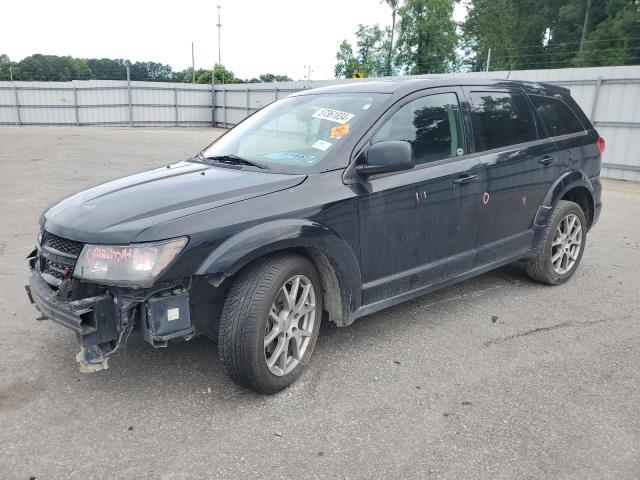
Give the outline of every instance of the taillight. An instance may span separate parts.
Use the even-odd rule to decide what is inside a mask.
[[[600,137],[599,137],[597,141],[597,147],[601,155],[604,152],[605,148],[605,142],[604,138]]]

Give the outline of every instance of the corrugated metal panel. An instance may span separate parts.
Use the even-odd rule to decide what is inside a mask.
[[[131,109],[129,109],[129,83],[125,80],[89,80],[66,82],[0,82],[0,124],[57,124],[130,124],[130,110],[133,124],[158,125],[176,124],[187,125],[212,123],[212,90],[210,85],[158,82],[131,82]],[[17,92],[20,115],[18,120],[14,88]]]
[[[89,124],[123,124],[128,122],[128,107],[122,106],[112,106],[108,105],[101,108],[80,108],[78,111],[80,125]]]
[[[213,93],[210,85],[158,82],[131,82],[131,109],[129,105],[129,83],[125,80],[93,80],[66,82],[0,82],[0,124],[32,123],[37,124],[125,124],[156,125],[190,125],[215,123],[230,126],[238,123],[257,109],[297,91],[337,84],[380,80],[381,78],[341,79],[251,84],[215,85]],[[608,142],[603,161],[611,166],[603,169],[603,175],[612,178],[640,181],[640,106],[640,66],[620,66],[588,68],[460,73],[411,77],[434,79],[467,77],[494,78],[555,83],[566,87]],[[14,89],[17,89],[20,117],[16,108]],[[387,77],[384,79],[398,81],[403,77]]]
[[[15,108],[0,108],[0,124],[17,124],[18,122],[17,113]]]
[[[78,104],[86,106],[103,105],[109,105],[128,104],[128,96],[127,91],[126,86],[119,89],[105,89],[93,90],[86,88],[78,87],[77,92]]]

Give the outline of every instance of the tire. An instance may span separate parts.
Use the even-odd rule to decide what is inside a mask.
[[[235,278],[226,297],[220,321],[218,341],[220,358],[226,372],[234,382],[260,393],[272,394],[286,388],[297,379],[308,362],[314,349],[318,334],[323,310],[322,283],[315,267],[309,260],[299,255],[279,254],[263,258],[243,269]],[[276,335],[270,343],[266,345],[267,335]],[[304,300],[302,298],[307,285],[311,285]],[[296,277],[298,281],[295,294],[292,294]],[[314,303],[313,315],[309,311]],[[295,302],[291,302],[291,297],[295,297]],[[303,305],[296,310],[299,303]]]
[[[553,210],[548,223],[543,232],[542,238],[539,245],[538,254],[527,263],[526,271],[531,279],[545,284],[556,285],[564,283],[574,274],[578,267],[585,249],[587,233],[587,224],[585,216],[580,206],[573,202],[561,200]],[[570,233],[569,238],[562,237],[562,233],[559,229],[560,224],[568,220],[569,224],[563,223],[561,229],[566,230],[574,218],[579,224],[580,230],[579,241],[575,236],[575,227]],[[561,252],[559,251],[569,247],[568,251]],[[555,244],[559,241],[568,243]],[[580,248],[574,251],[574,246]],[[560,260],[557,255],[561,255]]]

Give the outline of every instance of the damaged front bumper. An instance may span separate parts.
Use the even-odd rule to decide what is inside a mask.
[[[29,284],[25,287],[30,300],[45,317],[72,330],[83,338],[87,338],[91,335],[97,333],[98,327],[98,318],[115,317],[115,310],[114,299],[111,295],[105,294],[73,301],[62,301],[58,298],[60,290],[55,290],[47,284],[38,271],[31,269],[29,277]]]
[[[29,283],[25,288],[29,298],[43,316],[73,331],[80,346],[80,351],[76,357],[82,373],[94,372],[108,368],[108,357],[115,352],[137,323],[143,333],[145,340],[155,347],[165,347],[169,340],[180,337],[191,338],[194,334],[189,307],[189,285],[182,281],[168,283],[148,289],[141,289],[114,287],[109,288],[84,282],[74,278],[67,278],[57,286],[49,285],[39,270],[37,253],[35,250],[29,257]]]

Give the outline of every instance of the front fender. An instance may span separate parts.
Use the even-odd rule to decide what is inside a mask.
[[[211,252],[199,266],[195,274],[208,277],[213,285],[218,285],[254,260],[267,254],[287,249],[307,249],[312,250],[326,257],[337,274],[341,294],[344,300],[348,300],[344,306],[353,310],[359,307],[361,286],[360,270],[357,258],[349,244],[326,226],[310,220],[282,219],[251,227],[227,239]]]

